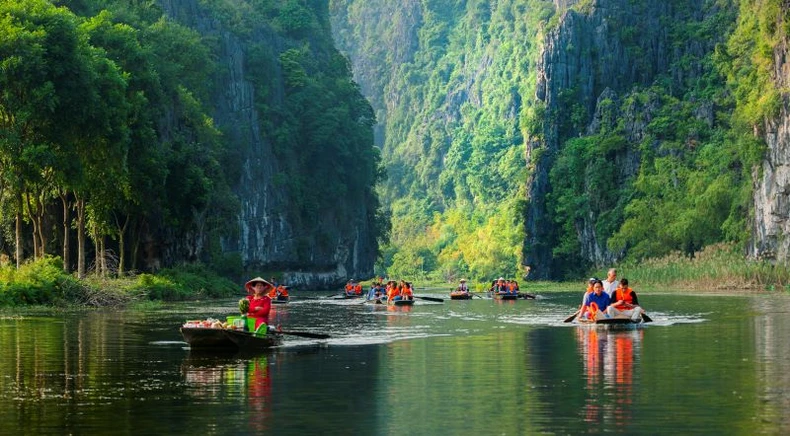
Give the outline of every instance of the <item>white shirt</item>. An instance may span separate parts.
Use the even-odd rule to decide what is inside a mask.
[[[617,280],[612,281],[614,282],[610,282],[606,279],[602,281],[604,293],[605,291],[610,297],[611,298],[614,294],[616,290],[619,285],[619,281]]]

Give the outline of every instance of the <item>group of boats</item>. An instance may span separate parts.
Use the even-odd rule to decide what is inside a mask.
[[[307,332],[282,331],[281,329],[269,329],[264,332],[254,332],[251,326],[247,325],[250,320],[243,316],[230,316],[225,323],[216,320],[196,321],[187,321],[180,329],[182,336],[192,349],[262,350],[281,345],[284,335],[291,335],[315,339],[329,339],[329,335]],[[607,311],[596,312],[592,317],[578,317],[578,310],[563,322],[571,322],[575,320],[581,325],[626,325],[652,321],[637,305],[635,307],[627,310]],[[521,292],[517,289],[497,289],[493,286],[487,293],[475,293],[465,289],[457,289],[450,292],[450,300],[470,300],[474,298],[488,298],[498,300],[536,299],[535,295]],[[352,290],[346,290],[341,294],[331,295],[323,298],[364,299],[364,303],[394,306],[412,306],[416,299],[439,302],[445,299],[439,298],[411,295],[406,298],[388,300],[387,296],[382,294],[370,299],[368,294],[361,294]],[[278,294],[272,297],[272,304],[287,304],[290,300],[290,295],[283,295]]]

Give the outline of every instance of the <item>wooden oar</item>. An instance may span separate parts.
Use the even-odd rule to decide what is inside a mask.
[[[519,297],[520,297],[524,299],[536,299],[536,296],[531,294],[523,293],[519,293]]]
[[[567,323],[571,322],[576,318],[580,311],[580,309],[577,310],[577,311],[563,321],[563,322]]]
[[[335,297],[339,295],[344,295],[341,293],[335,293],[337,294],[333,294],[322,298],[331,298]]]
[[[313,333],[309,332],[289,331],[285,331],[278,329],[273,331],[277,332],[276,333],[295,336],[310,338],[315,339],[327,339],[331,337],[330,335],[326,334]]]
[[[646,313],[642,313],[641,316],[644,322],[646,323],[653,322],[653,321]]]
[[[483,299],[485,298],[481,296],[474,293],[470,293],[473,297],[477,297],[481,299]]]
[[[414,298],[416,298],[428,301],[439,302],[444,302],[444,299],[440,298],[429,297],[419,296],[414,296]]]

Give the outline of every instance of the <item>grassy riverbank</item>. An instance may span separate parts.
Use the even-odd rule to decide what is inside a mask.
[[[0,266],[0,306],[48,305],[67,306],[91,306],[95,307],[116,306],[123,306],[153,301],[174,301],[205,298],[217,298],[238,295],[239,289],[238,284],[219,276],[208,268],[198,264],[186,265],[175,268],[161,270],[155,274],[145,274],[131,275],[121,278],[104,278],[96,276],[90,276],[83,280],[79,280],[72,274],[68,274],[63,271],[61,259],[54,257],[50,257],[25,264],[18,270],[12,265]]]

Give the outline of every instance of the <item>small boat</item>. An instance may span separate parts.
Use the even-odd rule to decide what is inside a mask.
[[[515,300],[519,298],[519,296],[517,293],[501,292],[495,292],[493,293],[492,294],[492,298],[502,300]]]
[[[389,302],[390,305],[399,306],[410,306],[414,304],[414,300],[412,298],[411,300],[407,299],[405,300],[393,300]]]
[[[286,296],[280,295],[275,298],[272,298],[272,304],[285,304],[289,302],[290,300],[290,296]]]
[[[282,344],[282,335],[271,331],[264,335],[258,335],[248,331],[219,328],[193,327],[181,327],[180,331],[185,341],[189,344],[192,349],[223,349],[256,350],[267,349]]]
[[[453,300],[469,300],[473,298],[472,294],[468,292],[458,291],[453,291],[451,292],[450,293],[450,299]]]
[[[630,310],[618,311],[614,316],[605,312],[597,312],[594,320],[586,318],[577,318],[579,324],[586,325],[621,325],[638,324],[642,322],[642,318],[640,315],[640,310]]]
[[[363,294],[350,293],[344,292],[343,297],[343,298],[348,299],[352,299],[359,298],[363,297]]]

